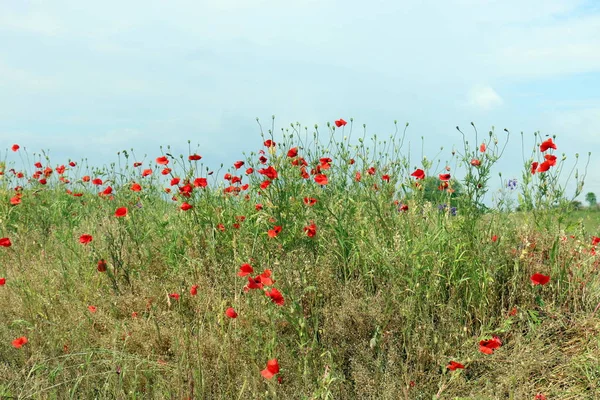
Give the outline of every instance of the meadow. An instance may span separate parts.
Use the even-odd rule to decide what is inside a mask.
[[[581,193],[585,172],[572,165],[580,156],[558,156],[560,139],[535,134],[522,139],[528,155],[519,178],[505,177],[499,191],[491,185],[510,133],[458,132],[461,145],[432,158],[407,152],[406,127],[400,127],[388,138],[369,137],[351,121],[338,120],[323,129],[294,125],[276,132],[273,126],[257,135],[257,150],[214,172],[203,165],[201,147],[180,155],[161,148],[155,155],[138,158],[133,150],[118,152],[118,162],[97,169],[80,160],[53,160],[14,144],[0,166],[0,398],[149,399],[600,399],[600,279],[599,274],[600,214],[590,210],[573,213],[573,204],[564,188],[564,178],[577,183],[577,195]]]

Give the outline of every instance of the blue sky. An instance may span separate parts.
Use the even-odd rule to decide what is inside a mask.
[[[367,124],[369,133],[390,134],[394,120],[410,123],[409,136],[416,143],[425,135],[427,154],[433,157],[443,144],[448,151],[461,140],[455,125],[467,129],[472,120],[483,133],[495,126],[499,134],[506,127],[514,134],[509,153],[501,167],[514,174],[521,163],[519,134],[522,130],[532,142],[533,131],[558,136],[559,153],[574,154],[600,149],[600,1],[544,0],[355,1],[313,0],[126,1],[106,0],[102,2],[2,0],[0,10],[0,149],[18,143],[31,151],[49,148],[54,162],[62,163],[68,158],[88,158],[93,164],[116,160],[116,151],[133,147],[138,154],[159,155],[159,145],[171,145],[175,151],[187,152],[187,139],[200,144],[200,151],[208,163],[230,163],[240,158],[242,151],[256,150],[260,143],[255,117],[267,122],[274,113],[279,128],[297,121],[310,126],[341,118]],[[600,193],[600,155],[593,154],[585,190]]]

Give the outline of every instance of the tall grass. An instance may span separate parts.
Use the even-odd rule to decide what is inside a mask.
[[[245,165],[211,173],[193,154],[173,156],[168,148],[153,161],[141,160],[131,151],[120,152],[118,162],[97,170],[78,162],[63,169],[43,157],[19,153],[25,162],[23,177],[3,164],[0,236],[10,239],[11,246],[0,247],[0,276],[7,280],[0,293],[0,396],[18,398],[433,398],[533,398],[536,394],[598,397],[600,380],[598,306],[600,299],[598,265],[593,234],[569,218],[570,207],[560,178],[568,172],[564,156],[546,171],[532,173],[532,163],[547,161],[554,150],[539,151],[542,138],[536,135],[512,203],[508,192],[493,208],[485,198],[509,134],[463,134],[462,151],[453,151],[448,165],[408,153],[405,126],[384,140],[354,132],[351,124],[327,127],[326,133],[294,125],[280,131],[262,130],[261,149],[241,159]],[[498,336],[503,344],[491,354],[481,352],[480,341]],[[281,369],[269,380],[260,373],[275,358]],[[530,277],[536,272],[551,277],[547,285],[533,285]],[[283,304],[268,296],[273,287],[283,294]],[[24,336],[29,342],[17,349],[10,342]],[[244,263],[254,268],[248,277],[238,273]],[[448,370],[450,360],[462,363],[466,369]],[[94,237],[87,245],[79,241],[84,233]],[[127,207],[127,216],[116,217],[117,208]],[[584,177],[573,172],[579,191]],[[231,306],[238,318],[225,314]]]

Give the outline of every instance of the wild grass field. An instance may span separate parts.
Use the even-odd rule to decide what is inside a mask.
[[[509,133],[458,133],[461,145],[433,158],[408,153],[404,126],[387,139],[372,138],[340,119],[323,131],[294,125],[280,131],[261,129],[256,151],[215,172],[203,166],[201,147],[181,156],[163,148],[153,156],[139,157],[132,151],[119,151],[117,163],[96,169],[79,160],[52,160],[14,145],[0,167],[0,397],[20,399],[433,399],[600,399],[600,341],[599,212],[572,210],[572,201],[561,184],[567,176],[581,193],[585,171],[574,172],[575,156],[557,157],[560,140],[533,135],[522,140],[530,150],[520,177],[504,177],[499,189],[490,184]]]

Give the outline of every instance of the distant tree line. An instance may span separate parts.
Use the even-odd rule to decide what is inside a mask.
[[[588,202],[590,208],[598,208],[597,198],[595,193],[591,192],[588,192],[585,197],[586,202]]]

